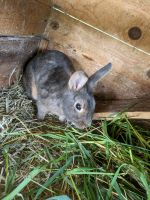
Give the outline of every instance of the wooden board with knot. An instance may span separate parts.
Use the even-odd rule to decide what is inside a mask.
[[[137,118],[150,119],[150,56],[139,50],[131,46],[125,44],[85,24],[79,21],[65,13],[61,12],[57,10],[53,10],[50,17],[49,22],[46,28],[45,34],[49,37],[50,42],[48,48],[51,49],[56,49],[64,52],[71,58],[74,65],[76,69],[82,69],[89,75],[93,74],[97,70],[109,62],[113,63],[112,64],[112,70],[108,76],[98,83],[96,90],[96,94],[98,97],[97,101],[96,118],[100,117],[107,117],[111,114],[125,110],[129,117],[133,118]],[[146,47],[145,51],[148,50],[145,44],[141,47]],[[64,2],[64,6],[68,7]]]

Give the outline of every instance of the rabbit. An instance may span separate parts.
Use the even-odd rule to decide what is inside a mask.
[[[37,117],[39,120],[43,120],[47,114],[55,115],[58,116],[60,121],[66,121],[71,124],[80,129],[83,129],[91,125],[94,112],[95,108],[95,100],[93,94],[94,89],[98,81],[104,77],[108,73],[112,67],[112,63],[109,63],[105,66],[97,71],[91,76],[89,77],[82,71],[75,71],[72,63],[68,56],[61,52],[56,50],[46,50],[46,52],[40,54],[35,56],[25,67],[23,74],[23,84],[27,94],[27,96],[36,102],[37,110]]]

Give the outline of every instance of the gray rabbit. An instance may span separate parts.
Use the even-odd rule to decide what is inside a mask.
[[[110,71],[111,67],[111,62],[96,72],[90,77],[88,78],[86,74],[82,71],[75,71],[71,61],[65,54],[59,51],[53,50],[47,50],[46,52],[35,56],[26,66],[24,70],[23,77],[23,81],[26,92],[28,97],[36,101],[37,111],[38,109],[37,118],[43,120],[46,114],[50,114],[58,116],[60,121],[66,121],[81,129],[91,125],[92,119],[94,113],[95,107],[95,101],[93,95],[93,91],[98,81],[103,77]]]

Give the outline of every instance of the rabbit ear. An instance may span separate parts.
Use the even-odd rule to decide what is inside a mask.
[[[70,91],[71,90],[77,91],[79,90],[85,85],[88,80],[88,78],[84,72],[82,71],[77,71],[75,72],[74,72],[70,78],[68,83]]]
[[[89,78],[88,82],[88,86],[91,90],[92,91],[93,91],[97,83],[97,81],[101,80],[101,79],[109,73],[112,67],[112,65],[113,64],[109,63],[97,71]]]

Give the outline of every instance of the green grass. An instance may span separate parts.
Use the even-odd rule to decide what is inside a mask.
[[[33,200],[45,200],[53,196],[62,195],[67,195],[73,200],[136,200],[150,200],[150,135],[150,131],[142,130],[142,128],[133,126],[124,114],[120,114],[111,121],[96,121],[91,128],[83,131],[62,124],[56,119],[48,117],[42,122],[37,121],[35,115],[35,108],[23,93],[23,89],[20,85],[15,85],[8,89],[3,89],[0,93],[0,199],[7,200],[16,199]]]

